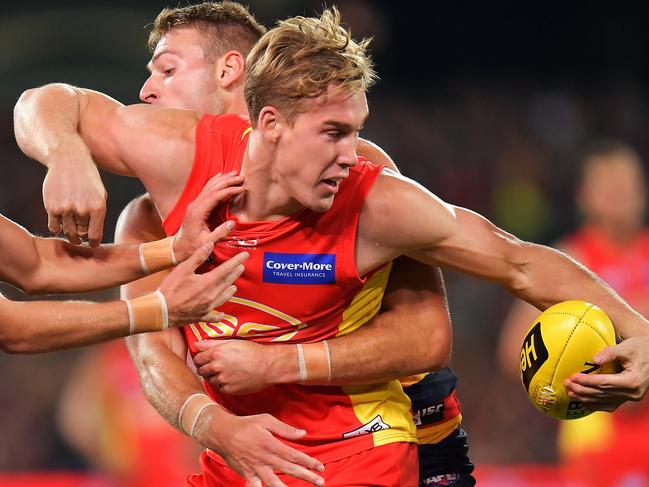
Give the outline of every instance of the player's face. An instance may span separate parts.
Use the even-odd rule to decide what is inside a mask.
[[[285,127],[277,146],[277,155],[275,168],[276,178],[295,200],[303,206],[315,211],[322,212],[329,209],[339,188],[340,182],[349,175],[349,168],[357,163],[356,149],[358,134],[368,116],[368,108],[365,93],[361,90],[351,94],[330,87],[328,91],[318,98],[307,102],[304,112],[297,114],[292,127]]]
[[[177,27],[172,29],[161,38],[147,67],[151,74],[144,84],[140,92],[140,98],[143,102],[167,108],[181,108],[200,112],[217,114],[222,112],[223,108],[218,92],[218,87],[216,82],[214,65],[206,61],[200,40],[200,34],[197,29],[190,27]]]
[[[607,226],[617,228],[622,231],[638,228],[642,223],[646,205],[646,190],[642,176],[633,162],[629,160],[627,155],[620,153],[598,158],[592,161],[585,171],[579,197],[579,204],[587,220]]]

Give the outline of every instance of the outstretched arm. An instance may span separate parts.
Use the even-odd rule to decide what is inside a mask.
[[[35,353],[90,344],[131,334],[165,328],[165,312],[158,295],[151,294],[151,300],[139,303],[120,301],[105,303],[94,303],[74,301],[63,302],[53,301],[14,302],[0,296],[0,347],[8,353]],[[242,257],[232,259],[206,274],[197,275],[193,272],[211,253],[212,246],[203,246],[186,261],[173,270],[159,285],[158,291],[166,305],[168,326],[179,326],[187,322],[204,319],[213,308],[220,305],[232,295],[233,290],[228,287],[241,273]],[[148,319],[145,315],[153,315],[153,319]],[[140,314],[134,310],[138,307]]]
[[[649,350],[641,347],[649,334],[648,322],[595,275],[562,252],[540,245],[524,242],[498,228],[476,213],[446,204],[415,183],[397,175],[385,175],[380,177],[369,196],[359,230],[360,239],[364,241],[357,258],[359,268],[371,267],[394,253],[404,252],[424,262],[441,264],[466,273],[501,284],[513,294],[542,310],[560,301],[578,299],[595,303],[608,313],[621,336],[629,340],[627,345],[619,344],[617,349],[625,358],[625,371],[617,375],[618,383],[609,386],[599,397],[601,403],[605,396],[610,399],[631,397],[629,391],[634,390],[633,398],[643,397],[649,386]],[[608,380],[606,375],[589,379],[596,382]],[[601,353],[595,361],[611,357]],[[593,394],[593,390],[581,390],[585,395]],[[572,379],[580,382],[584,378],[577,376]],[[599,384],[601,390],[605,384]],[[372,225],[365,224],[371,220]]]
[[[128,348],[139,375],[142,389],[149,401],[167,422],[184,433],[189,434],[205,447],[219,453],[232,468],[250,482],[257,477],[269,485],[279,485],[273,468],[316,485],[320,478],[311,469],[319,469],[323,466],[316,460],[282,443],[275,436],[291,439],[298,439],[306,434],[268,415],[237,417],[217,406],[204,409],[197,418],[194,430],[184,431],[179,420],[181,408],[189,397],[204,392],[198,377],[188,368],[186,361],[187,347],[180,329],[170,329],[163,332],[143,334],[127,338]],[[121,215],[116,233],[116,242],[131,243],[163,236],[158,215],[149,197],[145,196],[133,201]],[[154,290],[162,275],[156,274],[121,287],[122,296],[129,299]]]
[[[141,300],[100,304],[75,302],[14,302],[4,299],[0,300],[0,343],[5,351],[19,353],[38,352],[83,345],[140,332],[160,329],[166,326],[177,326],[204,318],[212,309],[228,300],[234,292],[232,284],[243,271],[243,262],[248,254],[241,253],[207,273],[198,275],[193,272],[209,257],[215,241],[226,236],[229,230],[226,225],[210,231],[205,222],[207,216],[218,200],[239,190],[230,185],[231,176],[214,177],[195,201],[185,217],[182,229],[177,240],[179,253],[186,253],[190,247],[197,249],[152,289],[159,292]],[[114,246],[104,249],[80,249],[56,240],[35,239],[23,229],[6,219],[0,219],[0,277],[15,284],[23,285],[31,290],[89,289],[133,275],[142,275],[138,245]],[[151,254],[144,250],[144,260],[151,269],[164,268],[155,252]],[[53,251],[62,247],[70,257],[59,256]],[[166,251],[171,241],[162,240],[161,250]],[[116,276],[102,276],[113,272]]]
[[[242,177],[223,175],[211,179],[199,196],[190,206],[184,218],[182,228],[177,238],[139,244],[115,245],[103,245],[94,249],[72,245],[59,239],[46,239],[33,236],[20,226],[0,214],[0,279],[17,286],[29,293],[61,293],[84,292],[111,287],[140,278],[148,273],[167,268],[188,258],[204,243],[213,243],[225,237],[230,231],[227,223],[212,232],[205,222],[214,206],[220,201],[242,191]]]
[[[13,111],[16,140],[25,154],[48,167],[43,192],[51,232],[57,233],[62,230],[71,241],[77,242],[80,234],[87,233],[93,247],[101,241],[106,194],[94,163],[111,172],[138,177],[161,205],[159,209],[165,214],[176,200],[189,173],[193,159],[194,143],[194,128],[199,117],[197,113],[178,110],[168,110],[148,105],[125,106],[103,94],[62,84],[52,84],[24,92]]]

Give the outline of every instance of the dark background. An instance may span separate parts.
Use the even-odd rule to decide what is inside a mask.
[[[649,153],[647,136],[649,57],[648,4],[574,1],[567,5],[540,2],[514,6],[489,2],[409,2],[349,0],[337,3],[355,36],[374,36],[373,51],[381,81],[369,94],[371,116],[363,135],[385,147],[403,171],[452,203],[476,209],[506,229],[528,239],[548,243],[573,228],[578,220],[572,204],[576,150],[595,136],[620,137],[635,146],[644,157]],[[56,80],[101,90],[126,103],[133,103],[147,75],[146,26],[166,2],[136,2],[25,1],[4,4],[0,24],[0,212],[40,235],[48,230],[40,192],[44,169],[20,154],[13,140],[11,110],[22,90]],[[495,287],[446,273],[456,340],[453,364],[460,378],[459,394],[476,462],[554,462],[555,423],[539,414],[527,403],[520,385],[503,379],[497,367],[495,353],[498,331],[511,301],[507,294]],[[0,470],[31,470],[82,467],[84,463],[62,445],[52,421],[58,392],[79,351],[30,356],[0,355],[2,386],[0,397]],[[297,14],[311,15],[321,10],[321,1],[247,2],[258,18],[270,27],[274,20]],[[122,207],[142,189],[136,181],[104,175],[110,198],[105,240],[111,242],[116,219]],[[0,289],[15,300],[27,298],[6,285]],[[90,296],[98,300],[117,296],[113,291]]]

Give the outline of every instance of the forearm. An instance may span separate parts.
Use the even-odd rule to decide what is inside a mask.
[[[147,399],[150,403],[166,421],[174,427],[180,429],[178,422],[179,413],[183,403],[192,394],[203,392],[202,386],[198,378],[188,367],[185,359],[187,348],[180,329],[170,329],[163,332],[144,334],[128,337],[126,341],[131,357],[139,376],[141,388]],[[146,294],[157,288],[167,272],[161,272],[128,284],[121,287],[121,294],[123,299],[132,299]],[[119,231],[116,238],[121,241],[129,241],[134,239],[120,235]]]
[[[525,244],[524,263],[516,263],[519,271],[510,288],[515,295],[542,310],[558,302],[573,299],[585,300],[599,306],[608,314],[622,338],[649,333],[648,322],[623,300],[605,283],[589,270],[565,254],[547,247],[531,244]]]
[[[121,301],[106,303],[93,303],[74,301],[63,302],[51,301],[16,302],[3,299],[0,303],[0,335],[3,350],[10,353],[35,353],[86,345],[128,335],[130,323],[126,304]]]
[[[73,161],[75,158],[68,158],[58,157],[62,154],[85,154],[89,159],[89,152],[77,129],[79,120],[79,104],[75,87],[63,84],[52,84],[25,91],[21,96],[14,109],[14,129],[17,142],[23,153],[49,167],[50,161],[63,160]]]
[[[408,258],[400,258],[395,262],[383,302],[386,309],[354,332],[328,341],[331,363],[331,385],[362,384],[384,381],[439,369],[446,367],[450,359],[452,335],[446,295],[441,274],[438,268],[429,267]],[[279,382],[299,382],[299,368],[295,346],[272,346],[281,348],[271,370],[277,371]]]
[[[178,419],[180,410],[184,402],[190,395],[203,392],[203,388],[197,377],[188,367],[179,347],[173,347],[166,338],[157,335],[174,334],[174,341],[184,343],[179,330],[174,330],[159,333],[139,335],[127,338],[127,344],[132,358],[139,375],[141,387],[147,399],[163,418],[174,427],[180,430]]]
[[[425,372],[438,370],[447,366],[450,359],[450,341],[447,334],[435,324],[446,324],[449,317],[442,314],[424,314],[413,310],[409,313],[389,311],[376,316],[373,320],[353,333],[328,342],[331,355],[332,373],[331,383],[335,385],[364,384],[385,381]],[[396,326],[393,314],[398,314],[400,323],[410,315],[410,322],[406,329]]]
[[[176,262],[187,258],[189,250],[182,242],[167,240],[148,242],[141,248],[139,244],[102,245],[94,249],[73,245],[58,239],[49,239],[35,238],[34,241],[40,264],[32,275],[24,277],[24,288],[31,293],[55,293],[84,292],[112,287],[138,279],[148,274],[169,268]]]

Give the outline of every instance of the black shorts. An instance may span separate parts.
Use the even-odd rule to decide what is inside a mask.
[[[477,484],[472,474],[474,466],[469,459],[468,454],[467,434],[462,428],[458,428],[437,444],[422,444],[418,446],[420,480],[419,487],[438,486],[472,487]]]

